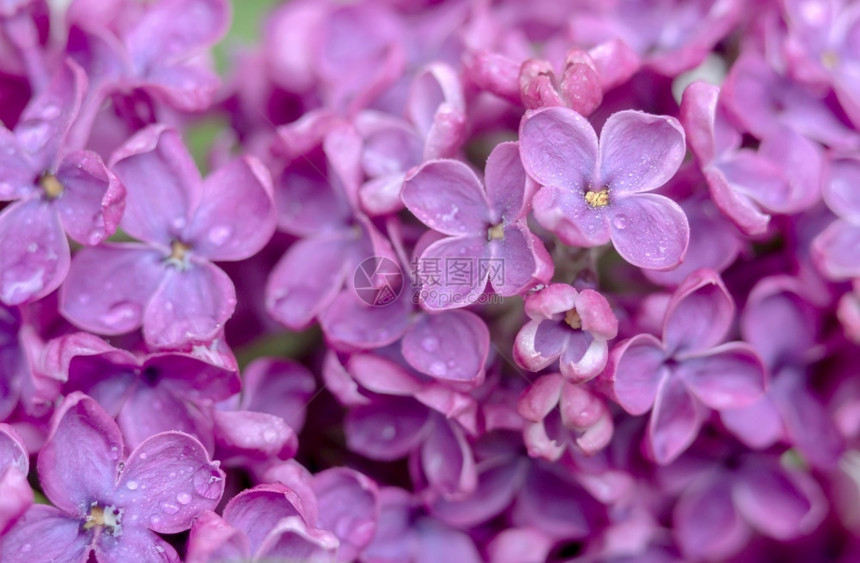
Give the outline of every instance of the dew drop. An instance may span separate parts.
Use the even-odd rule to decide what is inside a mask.
[[[216,246],[220,246],[224,244],[228,240],[232,233],[232,228],[225,226],[219,226],[211,229],[208,233],[208,239],[212,244]]]
[[[102,320],[109,325],[113,325],[126,323],[140,315],[141,309],[139,305],[129,302],[123,301],[113,305],[102,317]]]
[[[381,430],[381,435],[384,440],[390,440],[395,437],[396,433],[395,427],[391,425],[387,425]]]
[[[182,505],[186,505],[190,503],[192,498],[190,494],[186,492],[182,492],[177,495],[177,501]]]
[[[421,345],[423,349],[427,352],[433,352],[437,350],[439,346],[439,340],[434,336],[427,336],[421,341]]]
[[[161,510],[165,513],[170,515],[175,514],[179,511],[180,507],[175,504],[166,502],[161,504]]]
[[[431,374],[437,376],[441,376],[445,374],[447,370],[445,363],[441,361],[435,361],[430,365],[429,370]]]
[[[617,214],[613,219],[613,224],[615,228],[619,230],[623,230],[627,228],[628,224],[628,220],[626,216],[622,214]]]
[[[30,552],[32,549],[32,545],[30,544],[25,544],[21,547],[21,551],[27,553],[25,552]]]
[[[41,118],[45,120],[51,120],[57,118],[60,114],[60,108],[52,104],[48,104],[43,107],[41,111]]]
[[[133,491],[137,489],[139,485],[136,481],[132,480],[128,481],[127,485],[126,485],[128,489]]]

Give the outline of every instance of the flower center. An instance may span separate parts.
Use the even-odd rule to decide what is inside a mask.
[[[500,240],[504,239],[504,229],[502,223],[489,227],[487,233],[487,240]]]
[[[104,507],[99,506],[97,502],[93,502],[83,525],[83,530],[89,530],[95,528],[104,528],[114,536],[120,536],[122,532],[121,522],[123,510],[111,505]]]
[[[45,173],[39,179],[39,183],[46,195],[48,199],[57,199],[64,191],[64,187],[60,181],[53,174]]]
[[[609,188],[605,187],[599,191],[589,190],[585,193],[585,200],[592,208],[599,208],[608,206],[610,201],[609,196]]]
[[[829,70],[833,70],[839,63],[839,59],[838,54],[831,50],[828,50],[821,55],[821,61],[824,67]]]
[[[567,311],[564,318],[565,323],[569,325],[573,329],[577,330],[582,328],[582,320],[578,312],[574,308]]]

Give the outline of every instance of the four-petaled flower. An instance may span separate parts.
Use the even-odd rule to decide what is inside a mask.
[[[680,206],[665,196],[647,193],[665,184],[677,172],[686,152],[684,131],[676,119],[629,110],[616,113],[609,117],[602,129],[599,142],[594,130],[586,119],[572,109],[553,107],[527,114],[520,125],[520,152],[527,173],[543,187],[535,194],[532,203],[535,217],[541,225],[555,233],[565,243],[576,246],[593,247],[612,242],[620,255],[631,264],[644,268],[664,270],[677,266],[684,258],[689,240],[689,224]]]

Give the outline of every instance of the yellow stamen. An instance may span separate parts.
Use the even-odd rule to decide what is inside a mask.
[[[504,239],[504,229],[502,224],[498,224],[488,228],[487,236],[487,240],[500,240]]]
[[[55,199],[64,193],[64,187],[60,181],[53,174],[47,173],[42,175],[39,182],[46,195],[49,199]]]
[[[84,522],[83,529],[88,530],[97,527],[104,526],[105,522],[105,516],[104,509],[99,506],[93,506],[90,511],[85,523]]]
[[[597,208],[609,205],[609,188],[604,188],[599,191],[588,190],[585,194],[585,201],[592,207]]]
[[[168,259],[179,261],[183,260],[188,250],[190,250],[190,246],[187,245],[178,240],[174,240],[171,244],[171,253]]]
[[[574,329],[582,329],[582,320],[575,308],[567,311],[564,320],[569,326]]]
[[[833,51],[827,51],[821,55],[821,59],[822,63],[827,69],[832,70],[838,65],[839,61],[839,56]]]

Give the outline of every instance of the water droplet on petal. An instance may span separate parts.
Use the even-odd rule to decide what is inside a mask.
[[[423,349],[427,352],[433,352],[437,350],[439,346],[439,340],[434,336],[428,336],[421,341],[421,345]]]
[[[445,363],[441,361],[435,361],[430,365],[429,370],[432,375],[438,376],[442,376],[447,372],[447,368]]]
[[[626,216],[622,214],[617,214],[613,219],[613,224],[615,228],[619,230],[623,230],[627,228],[628,224],[628,220]]]
[[[105,324],[112,325],[127,323],[137,317],[141,314],[141,307],[137,304],[123,301],[115,304],[102,316],[102,320]]]
[[[387,425],[381,430],[381,435],[384,440],[390,440],[395,437],[396,433],[395,427],[391,425]]]
[[[137,489],[139,485],[136,481],[132,480],[128,481],[126,485],[128,489],[133,491]]]
[[[191,495],[190,494],[186,492],[182,492],[177,495],[177,501],[182,505],[186,505],[190,503],[192,499]]]
[[[175,514],[179,511],[180,507],[178,505],[171,503],[165,503],[167,502],[161,504],[161,509],[164,513],[169,514]]]
[[[219,226],[211,229],[208,233],[208,239],[212,244],[216,246],[220,246],[224,244],[228,240],[232,233],[232,228],[225,226]]]
[[[60,108],[55,105],[51,104],[47,104],[42,108],[41,112],[41,118],[45,120],[52,120],[60,116]]]
[[[201,468],[192,476],[192,481],[198,494],[208,499],[218,499],[221,495],[223,491],[223,487],[220,483],[220,478],[214,481],[211,478],[215,472],[208,468]]]

